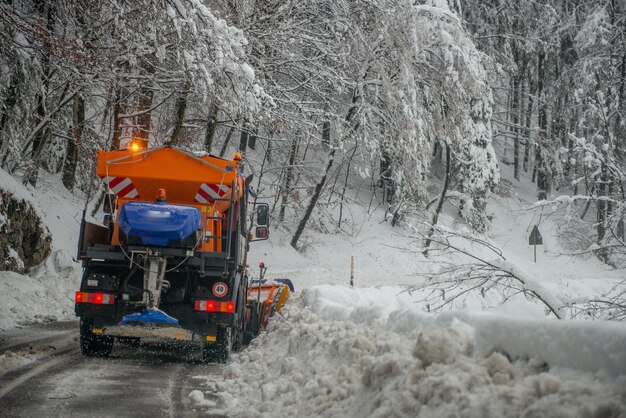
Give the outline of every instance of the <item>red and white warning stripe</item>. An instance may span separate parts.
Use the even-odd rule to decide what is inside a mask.
[[[119,197],[124,198],[134,198],[139,196],[139,194],[133,183],[131,179],[127,177],[112,177],[104,177],[104,181],[108,183],[109,188]]]
[[[195,197],[195,201],[199,203],[206,204],[214,204],[214,199],[221,198],[230,190],[230,187],[224,185],[210,184],[202,183],[199,188],[197,193]]]

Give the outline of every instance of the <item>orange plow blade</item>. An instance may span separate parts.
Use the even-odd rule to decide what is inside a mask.
[[[270,318],[276,313],[281,311],[285,304],[290,294],[290,288],[285,283],[253,284],[248,288],[247,301],[247,343],[253,338],[263,329],[267,328]]]

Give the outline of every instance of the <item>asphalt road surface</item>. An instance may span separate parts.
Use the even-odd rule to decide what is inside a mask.
[[[110,358],[90,358],[81,356],[78,341],[78,321],[40,324],[0,333],[0,352],[5,354],[4,361],[0,366],[0,417],[158,417],[221,416],[194,409],[187,396],[194,388],[203,391],[205,399],[216,402],[219,409],[219,397],[194,377],[200,375],[221,374],[223,366],[200,363],[200,348],[194,347],[141,344],[137,347],[116,342]]]

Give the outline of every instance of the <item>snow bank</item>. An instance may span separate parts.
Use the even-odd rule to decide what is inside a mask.
[[[325,320],[325,316],[337,314],[339,310],[313,312],[310,303],[315,299],[319,310],[333,305],[323,303],[321,296],[312,300],[311,295],[292,301],[282,316],[275,317],[268,331],[260,336],[249,348],[234,356],[224,371],[224,376],[205,376],[208,387],[218,387],[220,400],[208,412],[215,414],[226,413],[230,416],[369,417],[405,416],[438,417],[444,416],[489,417],[545,416],[556,417],[625,416],[626,408],[623,378],[618,382],[602,376],[575,372],[556,374],[547,370],[545,363],[536,359],[512,359],[496,350],[481,352],[476,335],[480,334],[475,328],[455,318],[432,327],[417,323],[423,329],[417,334],[389,330],[389,324],[397,317],[392,309],[386,320],[370,318],[359,323],[348,320]],[[345,298],[356,296],[348,292],[341,292]]]
[[[626,324],[619,322],[597,321],[573,321],[540,319],[542,315],[536,304],[517,301],[504,305],[490,312],[472,312],[452,311],[433,316],[424,313],[411,296],[398,287],[352,289],[347,287],[326,285],[305,289],[302,293],[302,298],[306,306],[326,320],[349,320],[359,323],[376,324],[387,330],[416,335],[424,330],[443,329],[458,321],[471,325],[475,330],[476,347],[481,356],[493,350],[503,351],[514,358],[534,358],[547,363],[550,367],[569,368],[594,372],[602,370],[613,375],[626,375]]]
[[[74,293],[78,285],[77,279],[80,274],[80,268],[73,261],[70,255],[65,250],[59,250],[51,254],[45,262],[28,275],[24,275],[8,271],[0,271],[0,330],[6,330],[20,324],[74,318],[73,306],[74,302]]]
[[[0,270],[0,331],[25,323],[74,318],[73,306],[74,293],[80,283],[81,265],[72,259],[76,251],[80,219],[84,202],[66,190],[63,186],[59,176],[42,177],[39,182],[39,188],[35,191],[26,187],[0,168],[0,183],[2,188],[12,193],[14,197],[30,202],[52,234],[52,253],[44,262],[30,270],[28,274],[20,274]]]

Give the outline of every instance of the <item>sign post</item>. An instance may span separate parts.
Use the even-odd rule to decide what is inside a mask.
[[[543,243],[542,235],[540,233],[536,224],[533,228],[529,237],[529,245],[533,245],[534,247],[534,261],[536,264],[536,251],[537,245],[542,245]]]
[[[353,256],[351,256],[351,263],[350,282],[350,286],[353,287],[354,287],[354,279],[355,261],[355,257]]]

